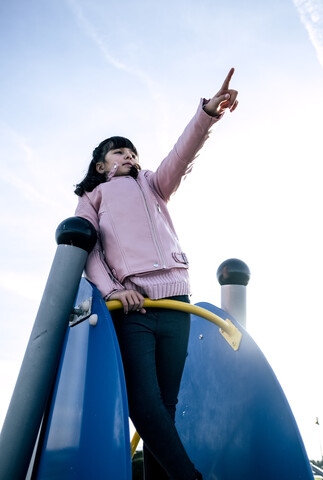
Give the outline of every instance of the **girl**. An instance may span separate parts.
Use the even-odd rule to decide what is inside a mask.
[[[112,137],[101,142],[95,150],[87,174],[82,182],[76,186],[75,192],[80,198],[75,214],[89,220],[95,226],[98,236],[97,244],[88,257],[85,272],[88,279],[97,286],[105,300],[117,299],[123,303],[123,313],[113,316],[122,355],[127,387],[130,417],[144,443],[144,468],[146,480],[193,480],[202,478],[187,455],[175,427],[175,410],[187,349],[190,324],[190,318],[187,313],[169,310],[143,308],[144,297],[155,299],[168,298],[188,302],[190,293],[187,256],[182,251],[167,208],[167,202],[178,187],[182,179],[192,168],[193,161],[208,135],[210,127],[223,116],[226,110],[233,111],[237,105],[237,91],[228,88],[234,71],[232,67],[219,91],[210,101],[201,100],[198,110],[171,151],[155,172],[140,169],[137,150],[129,140],[122,137]]]

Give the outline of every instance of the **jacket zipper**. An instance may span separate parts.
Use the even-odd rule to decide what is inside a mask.
[[[146,211],[150,222],[151,228],[153,235],[154,242],[162,262],[162,268],[167,269],[166,264],[162,250],[159,244],[159,243],[155,227],[149,210],[147,200],[144,192],[140,184],[134,179],[138,186],[142,196],[145,206]],[[157,208],[159,213],[161,213],[161,210],[159,205],[157,202]],[[155,263],[154,266],[156,265]]]

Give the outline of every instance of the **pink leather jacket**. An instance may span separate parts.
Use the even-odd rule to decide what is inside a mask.
[[[176,268],[189,268],[186,256],[182,251],[166,205],[171,196],[177,189],[183,177],[191,171],[193,161],[208,136],[209,129],[218,119],[207,115],[202,108],[206,101],[201,100],[198,110],[169,154],[162,162],[155,172],[144,170],[140,171],[136,180],[130,176],[114,176],[109,174],[108,181],[98,186],[91,192],[87,192],[80,198],[75,214],[88,220],[94,225],[98,233],[98,241],[88,258],[85,269],[86,277],[96,285],[104,298],[113,291],[123,288],[122,283],[127,277]]]

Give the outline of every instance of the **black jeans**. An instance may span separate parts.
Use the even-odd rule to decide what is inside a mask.
[[[186,453],[175,427],[175,412],[180,384],[186,356],[190,326],[190,315],[184,312],[166,309],[148,308],[146,314],[133,312],[126,315],[120,314],[114,315],[114,321],[121,351],[126,380],[130,417],[144,443],[144,462],[145,480],[192,480],[196,478],[196,472],[192,463]],[[187,296],[171,297],[171,299],[190,303]]]

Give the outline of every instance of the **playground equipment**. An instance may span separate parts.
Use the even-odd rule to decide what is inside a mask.
[[[97,289],[84,279],[80,279],[87,255],[93,246],[96,234],[92,226],[83,219],[74,217],[61,223],[56,232],[58,248],[1,434],[0,443],[0,480],[40,479],[80,480],[89,478],[123,480],[131,480],[131,459],[127,399],[120,353],[109,310],[120,307],[119,302],[110,302],[106,305]],[[245,329],[245,294],[250,274],[248,267],[240,260],[232,259],[223,263],[218,270],[218,279],[221,284],[221,309],[207,303],[183,307],[192,309],[192,324],[187,359],[184,371],[176,416],[177,428],[189,455],[206,480],[230,480],[237,478],[252,480],[271,480],[284,479],[313,480],[313,475],[299,431],[283,391],[264,356]],[[147,299],[144,307],[152,308],[163,305]],[[166,302],[164,308],[179,308],[178,301],[172,305]]]

